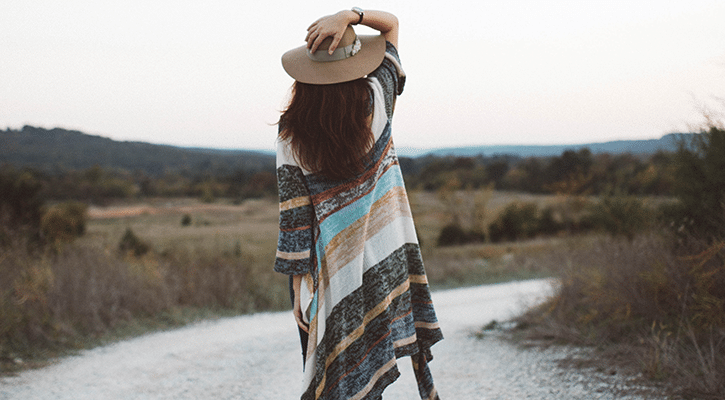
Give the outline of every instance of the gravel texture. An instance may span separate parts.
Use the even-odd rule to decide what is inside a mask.
[[[205,322],[175,330],[151,334],[67,357],[45,368],[24,372],[18,376],[0,378],[0,399],[34,400],[163,399],[299,399],[301,372],[301,357],[295,325],[290,312],[257,314]],[[576,349],[522,349],[492,334],[478,339],[473,333],[492,320],[504,320],[546,296],[551,290],[549,280],[536,280],[434,292],[433,298],[446,340],[434,345],[431,368],[441,399],[665,399],[653,390],[637,386],[633,379],[622,376],[560,367],[558,363]],[[384,400],[409,400],[418,398],[409,360],[404,357],[398,364],[403,376],[384,392]]]

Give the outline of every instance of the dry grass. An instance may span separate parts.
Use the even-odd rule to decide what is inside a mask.
[[[253,199],[237,205],[228,203],[205,204],[189,199],[178,199],[173,201],[151,202],[142,206],[143,212],[132,215],[121,212],[125,218],[102,218],[129,209],[125,204],[97,211],[97,218],[89,222],[86,235],[80,242],[102,247],[110,251],[114,249],[126,229],[130,228],[143,240],[150,244],[156,257],[146,263],[160,262],[183,271],[180,275],[188,280],[179,284],[193,289],[194,294],[187,294],[193,299],[220,292],[229,299],[217,298],[213,301],[191,301],[192,305],[216,304],[244,312],[285,308],[288,304],[287,281],[285,277],[272,271],[274,261],[278,231],[278,205],[275,199]],[[235,275],[232,265],[243,265],[244,274]],[[191,216],[191,224],[183,227],[181,222],[184,215]],[[220,291],[217,286],[237,284],[237,289],[228,288]],[[131,209],[138,209],[139,205],[131,205]]]
[[[272,200],[253,200],[238,206],[228,204],[211,207],[186,201],[163,205],[146,204],[141,207],[119,205],[106,210],[94,210],[94,218],[87,223],[85,236],[70,245],[59,245],[38,253],[31,253],[23,243],[17,243],[0,255],[0,366],[4,371],[19,368],[18,360],[25,360],[24,365],[57,353],[95,343],[92,339],[115,336],[133,326],[141,330],[179,324],[201,315],[208,316],[207,309],[219,313],[242,313],[286,308],[289,303],[286,278],[272,271],[277,235],[277,204]],[[119,241],[129,227],[152,251],[139,257],[118,253]],[[182,215],[191,213],[192,226],[181,227]]]
[[[725,243],[706,246],[694,242],[683,247],[674,246],[672,241],[658,234],[639,235],[633,240],[602,238],[584,247],[563,248],[539,260],[559,276],[561,284],[557,294],[548,302],[521,317],[518,322],[526,328],[527,338],[550,343],[563,342],[594,346],[602,350],[598,354],[604,361],[633,368],[653,380],[666,381],[682,395],[693,398],[723,398],[725,392]]]
[[[498,244],[471,244],[458,246],[426,248],[424,252],[424,260],[429,281],[433,289],[440,289],[502,282],[514,280],[531,279],[551,276],[552,272],[547,265],[539,264],[537,260],[541,254],[547,253],[561,246],[566,241],[577,241],[588,240],[584,238],[573,238],[567,239],[553,238],[510,243]]]
[[[275,199],[249,200],[241,204],[224,203],[205,204],[189,199],[163,199],[91,209],[85,235],[73,243],[42,254],[30,254],[20,245],[0,256],[0,364],[5,368],[16,368],[12,360],[42,358],[59,350],[88,346],[88,338],[112,337],[142,323],[153,328],[177,324],[207,313],[240,313],[288,308],[287,278],[272,271],[277,240],[278,206]],[[549,267],[534,261],[540,255],[571,241],[578,242],[586,239],[543,239],[503,245],[482,244],[443,248],[435,247],[437,235],[450,218],[449,208],[435,193],[411,193],[411,201],[422,245],[426,266],[433,288],[444,288],[550,275]],[[537,196],[493,193],[486,205],[486,218],[495,218],[497,212],[513,201],[534,201],[544,205],[561,201],[553,196]],[[118,253],[119,243],[128,228],[151,249],[139,258]],[[465,204],[474,200],[480,193],[460,192],[455,195]],[[190,218],[189,226],[183,226],[182,221],[187,214]],[[460,206],[461,218],[471,211]]]

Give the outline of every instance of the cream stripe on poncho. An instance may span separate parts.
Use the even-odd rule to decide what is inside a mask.
[[[377,399],[386,387],[398,377],[397,358],[411,355],[421,399],[438,399],[427,363],[432,358],[429,347],[442,338],[431,300],[406,191],[391,136],[391,122],[395,97],[403,91],[404,79],[395,48],[388,42],[386,57],[381,66],[369,76],[374,99],[372,129],[376,139],[371,160],[362,174],[348,181],[334,181],[300,169],[285,142],[278,143],[278,176],[280,200],[280,232],[275,271],[305,276],[302,289],[303,309],[310,324],[310,333],[305,364],[302,399]]]

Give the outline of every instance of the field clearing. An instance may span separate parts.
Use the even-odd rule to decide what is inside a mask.
[[[193,249],[203,248],[219,252],[240,251],[248,257],[266,260],[273,263],[277,237],[278,205],[275,200],[265,199],[248,200],[238,205],[222,202],[214,204],[203,203],[193,199],[176,199],[172,200],[154,200],[138,204],[122,204],[105,207],[90,207],[89,212],[89,220],[86,233],[81,241],[109,248],[117,246],[126,229],[130,228],[141,238],[148,241],[158,253],[181,246]],[[191,222],[189,226],[182,226],[182,218],[186,215],[190,216]]]
[[[202,252],[224,255],[241,254],[241,258],[250,263],[257,279],[271,283],[278,289],[285,284],[284,276],[271,272],[275,257],[278,223],[278,205],[275,199],[249,199],[237,205],[224,200],[209,205],[195,199],[153,199],[139,203],[129,203],[90,208],[86,234],[80,241],[93,246],[100,246],[107,251],[114,251],[126,230],[130,228],[135,234],[148,243],[157,254],[183,251],[187,254]],[[499,244],[481,243],[450,247],[437,247],[436,243],[440,230],[454,218],[449,204],[436,193],[415,191],[409,193],[411,205],[431,286],[435,289],[550,276],[549,271],[542,270],[528,259],[563,245],[571,246],[585,238],[549,238]],[[461,191],[456,194],[456,210],[459,220],[470,224],[476,196],[487,195],[485,223],[490,223],[511,202],[531,202],[541,206],[557,204],[564,201],[558,196],[502,192]],[[191,219],[189,226],[182,226],[181,220],[187,214]]]

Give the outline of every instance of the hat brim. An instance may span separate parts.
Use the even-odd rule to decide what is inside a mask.
[[[361,78],[372,72],[381,64],[385,54],[385,38],[381,35],[358,35],[361,45],[360,51],[353,56],[342,60],[327,62],[318,62],[309,58],[307,54],[307,47],[303,46],[290,50],[282,56],[282,64],[285,71],[298,82],[322,85],[346,82]]]

